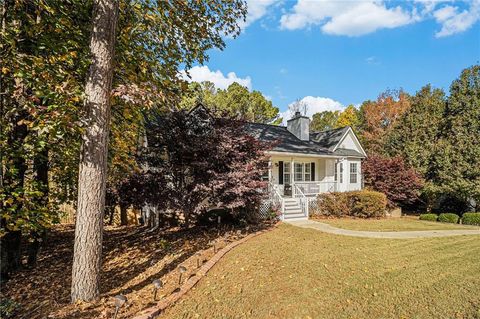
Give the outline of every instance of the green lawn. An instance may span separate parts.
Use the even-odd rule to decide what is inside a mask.
[[[375,231],[409,231],[432,230],[441,230],[464,229],[480,229],[480,227],[436,222],[422,221],[417,218],[419,217],[404,217],[400,218],[378,219],[354,219],[350,218],[332,219],[316,219],[320,222],[326,223],[332,226],[340,228],[352,230]]]
[[[276,229],[252,239],[236,248],[225,256],[193,290],[188,293],[174,306],[166,311],[160,318],[480,318],[480,236],[459,236],[442,238],[397,240],[360,238],[333,235],[283,224]]]

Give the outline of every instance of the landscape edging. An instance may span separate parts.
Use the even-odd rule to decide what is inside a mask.
[[[247,236],[229,244],[220,250],[197,271],[195,275],[191,277],[181,286],[179,291],[175,292],[161,300],[155,305],[140,311],[141,314],[132,318],[133,319],[154,319],[164,310],[173,304],[198,283],[217,262],[227,253],[237,246],[252,238],[269,231],[276,227],[276,224],[275,226],[247,235]]]

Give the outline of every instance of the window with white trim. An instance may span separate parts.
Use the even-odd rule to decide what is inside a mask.
[[[303,163],[294,163],[295,177],[294,181],[303,181]]]
[[[262,172],[261,179],[263,181],[269,181],[270,174],[269,173],[270,168],[266,168],[268,169],[264,169]]]
[[[295,162],[294,165],[294,181],[298,182],[307,181],[312,181],[312,163],[308,162],[310,163]]]
[[[311,163],[304,163],[304,181],[311,181]]]
[[[350,163],[350,183],[357,183],[358,179],[358,170],[357,163]]]
[[[343,183],[343,163],[341,163],[343,162],[339,163],[339,182],[342,183]]]
[[[334,181],[337,182],[338,178],[338,163],[335,163],[334,168]]]
[[[284,165],[283,170],[283,180],[284,184],[291,184],[291,179],[290,166],[290,162],[284,162],[283,165]]]

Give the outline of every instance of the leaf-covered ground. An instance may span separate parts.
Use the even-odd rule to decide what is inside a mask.
[[[157,299],[172,293],[178,286],[179,277],[178,266],[183,265],[188,269],[183,277],[182,282],[197,270],[197,261],[200,265],[214,255],[213,245],[220,249],[229,242],[242,237],[255,230],[251,228],[227,228],[220,230],[213,228],[194,228],[187,230],[176,228],[167,229],[150,232],[138,227],[120,228],[106,228],[104,239],[104,259],[101,283],[102,296],[98,302],[70,305],[71,270],[73,255],[74,230],[72,226],[60,226],[51,232],[40,254],[37,267],[33,269],[24,269],[14,274],[10,281],[1,285],[1,298],[15,301],[18,305],[14,318],[112,318],[114,309],[112,297],[120,293],[127,296],[128,302],[117,318],[127,318],[153,304],[153,279],[161,279],[166,286],[158,292]]]
[[[189,292],[174,306],[168,309],[160,318],[357,318],[480,318],[480,236],[458,236],[442,238],[416,239],[381,239],[359,238],[328,234],[313,230],[287,225],[281,225],[272,231],[254,238],[239,246],[228,254]]]

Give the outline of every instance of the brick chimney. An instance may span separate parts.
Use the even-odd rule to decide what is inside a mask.
[[[292,119],[288,120],[287,123],[287,130],[289,131],[301,140],[306,141],[310,140],[309,139],[309,131],[310,119],[306,116],[302,116],[300,112],[297,111]]]

